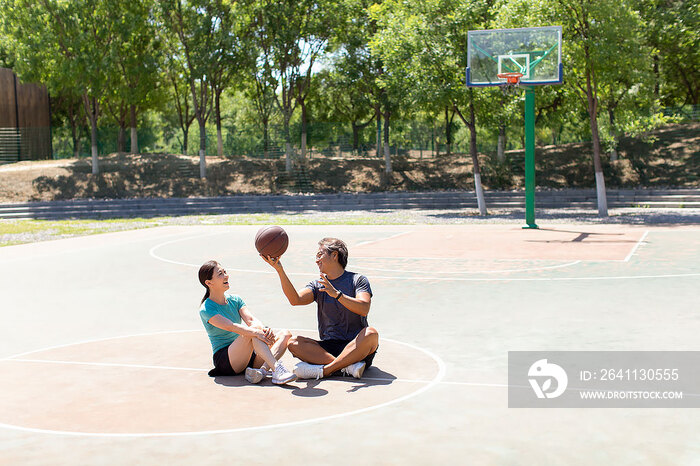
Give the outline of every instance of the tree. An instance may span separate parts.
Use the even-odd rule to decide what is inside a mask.
[[[216,7],[212,4],[204,0],[195,0],[187,2],[180,0],[161,0],[160,4],[164,29],[178,39],[172,42],[171,52],[178,56],[183,68],[183,75],[188,85],[194,107],[194,114],[199,124],[200,140],[199,150],[200,164],[200,178],[206,178],[206,124],[212,110],[212,87],[210,71],[210,66],[215,54],[215,33],[219,25]]]
[[[277,81],[274,77],[270,59],[263,54],[269,53],[270,47],[261,47],[256,54],[258,58],[258,65],[249,69],[253,79],[248,79],[245,94],[252,102],[257,116],[262,126],[263,153],[265,158],[269,156],[270,137],[269,133],[270,121],[275,108]],[[264,32],[259,29],[255,33],[260,34]],[[258,41],[265,40],[258,36]]]
[[[323,113],[325,121],[349,123],[352,133],[352,149],[356,154],[359,150],[359,136],[361,131],[372,123],[376,117],[374,109],[375,99],[373,93],[367,88],[375,86],[374,78],[368,79],[364,73],[356,74],[359,70],[355,67],[360,61],[346,62],[344,56],[342,60],[335,62],[333,68],[321,71],[316,77],[319,97],[315,106],[320,107],[317,111]]]
[[[601,135],[599,117],[601,100],[606,93],[610,97],[629,88],[629,83],[619,81],[624,70],[632,68],[640,53],[638,35],[640,25],[638,16],[631,7],[628,0],[613,2],[600,2],[593,0],[546,0],[535,4],[524,0],[511,0],[503,5],[499,12],[501,23],[512,27],[558,24],[563,26],[563,60],[567,85],[577,93],[587,110],[593,148],[593,162],[598,202],[598,215],[603,217],[608,215],[605,182],[601,160]]]
[[[468,30],[485,27],[491,16],[490,1],[461,2],[454,0],[428,0],[424,2],[402,2],[398,0],[389,0],[372,8],[380,28],[372,43],[374,49],[378,51],[394,83],[406,83],[406,90],[412,101],[420,105],[445,110],[447,122],[446,129],[451,135],[450,112],[456,113],[470,132],[470,152],[473,164],[475,189],[480,213],[485,216],[487,212],[482,188],[477,146],[476,115],[483,99],[482,95],[466,88],[463,80],[466,63],[466,35]]]
[[[109,50],[111,61],[115,68],[109,88],[113,92],[112,107],[125,108],[126,114],[122,117],[122,111],[112,113],[119,116],[120,130],[128,117],[131,131],[131,153],[138,153],[137,117],[141,112],[153,107],[162,100],[161,84],[162,52],[161,42],[156,32],[154,13],[155,4],[150,0],[134,0],[125,3],[117,0],[103,0],[110,12],[108,20],[114,23],[115,40]]]
[[[181,148],[182,154],[187,154],[189,130],[196,116],[191,107],[192,99],[188,83],[184,76],[184,70],[180,61],[177,56],[170,54],[165,68],[166,79],[170,85],[171,94],[168,102],[173,106],[177,116],[177,120],[173,123],[178,125],[183,135],[181,143]],[[172,115],[168,113],[164,117],[171,120]]]
[[[302,119],[301,152],[303,161],[306,151],[307,125],[306,102],[314,64],[328,44],[328,37],[333,27],[332,20],[334,3],[325,1],[305,0],[261,0],[253,5],[252,14],[255,29],[254,40],[255,46],[260,54],[257,58],[257,66],[273,70],[273,75],[278,84],[279,91],[276,95],[276,102],[283,116],[285,147],[285,164],[287,172],[292,170],[292,155],[290,125],[292,116],[298,105],[302,109]]]
[[[637,0],[634,6],[641,16],[644,23],[643,32],[649,45],[654,48],[654,53],[650,55],[640,54],[640,59],[645,59],[648,65],[643,69],[656,79],[655,94],[662,104],[668,106],[700,104],[700,35],[697,31],[700,27],[700,10],[696,1],[672,0]]]
[[[216,23],[211,32],[212,36],[212,47],[208,73],[211,83],[214,102],[214,114],[217,131],[217,154],[223,157],[223,142],[221,120],[221,94],[232,84],[237,76],[242,78],[247,74],[243,71],[252,67],[253,54],[244,34],[249,29],[247,12],[240,8],[238,2],[224,2],[217,0],[212,3],[212,20]]]
[[[2,10],[8,15],[7,23],[12,25],[11,34],[19,45],[17,57],[21,57],[20,69],[48,85],[50,92],[65,92],[69,94],[74,90],[80,95],[91,129],[92,173],[99,174],[97,135],[97,125],[100,114],[101,101],[109,81],[109,74],[113,68],[110,62],[110,54],[105,54],[103,49],[111,47],[114,36],[109,10],[105,2],[94,0],[77,0],[70,2],[54,0],[41,0],[37,2],[26,0],[6,0]]]

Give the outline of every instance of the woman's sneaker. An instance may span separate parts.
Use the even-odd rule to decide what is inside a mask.
[[[361,362],[354,363],[342,369],[341,371],[344,375],[351,376],[355,378],[361,378],[365,369],[366,365],[365,361],[359,361]]]
[[[248,367],[245,371],[245,378],[249,383],[256,384],[263,380],[266,374],[264,370]]]
[[[323,377],[323,365],[316,365],[307,363],[302,361],[296,364],[294,372],[299,379],[315,379],[317,380]]]
[[[278,362],[272,375],[272,384],[284,384],[295,381],[298,378],[295,374],[287,370],[282,364],[283,363]]]

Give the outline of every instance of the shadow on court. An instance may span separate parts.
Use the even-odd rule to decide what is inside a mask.
[[[366,371],[362,379],[357,379],[340,375],[335,375],[319,380],[298,380],[290,384],[278,386],[279,388],[290,390],[293,395],[308,398],[322,397],[330,393],[322,386],[327,382],[342,382],[352,386],[345,391],[348,393],[356,392],[362,389],[391,385],[398,377],[390,373],[373,366]],[[245,379],[243,375],[235,376],[218,376],[214,378],[214,382],[219,385],[232,388],[238,388],[251,385]],[[278,387],[271,383],[270,379],[266,379],[257,385],[262,388]]]

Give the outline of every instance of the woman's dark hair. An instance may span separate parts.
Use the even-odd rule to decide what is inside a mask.
[[[329,255],[334,251],[338,253],[338,262],[344,270],[347,265],[348,259],[348,250],[346,244],[341,240],[336,238],[332,238],[323,238],[318,244],[327,251]]]
[[[198,276],[201,284],[206,288],[206,292],[200,303],[201,305],[210,295],[210,291],[207,285],[205,284],[206,280],[211,280],[213,276],[214,271],[219,264],[217,261],[211,260],[205,263],[200,267]]]

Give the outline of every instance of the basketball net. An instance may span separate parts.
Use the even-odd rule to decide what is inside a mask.
[[[523,76],[523,73],[513,72],[507,73],[500,73],[496,76],[500,79],[506,79],[505,83],[500,86],[502,91],[504,95],[512,95],[519,91],[520,80]]]

